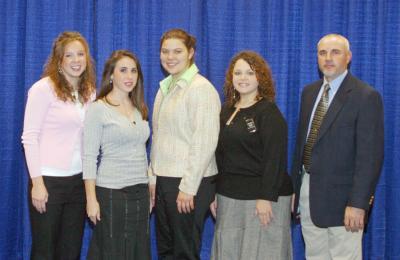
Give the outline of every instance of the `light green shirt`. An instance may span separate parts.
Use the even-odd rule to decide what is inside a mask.
[[[193,64],[177,79],[176,84],[179,84],[180,81],[184,81],[186,84],[184,85],[190,85],[190,84],[194,77],[199,71],[199,70],[195,64]],[[162,93],[164,96],[167,95],[170,90],[170,86],[175,85],[175,84],[172,84],[174,80],[171,74],[169,76],[160,82],[160,89]]]

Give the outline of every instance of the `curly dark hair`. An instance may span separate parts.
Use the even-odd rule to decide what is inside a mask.
[[[227,70],[225,80],[224,87],[225,99],[229,105],[233,106],[239,101],[240,97],[239,93],[235,90],[232,82],[233,76],[233,70],[236,63],[240,58],[245,61],[249,64],[251,69],[256,73],[256,77],[259,84],[258,89],[257,99],[264,98],[272,102],[276,101],[275,100],[275,88],[271,70],[267,62],[263,59],[261,55],[253,51],[242,51],[235,55],[232,59]]]

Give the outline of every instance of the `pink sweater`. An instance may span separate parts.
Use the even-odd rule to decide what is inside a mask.
[[[28,98],[25,111],[24,127],[22,137],[22,142],[24,146],[26,159],[31,178],[41,176],[41,166],[54,168],[62,170],[69,170],[71,164],[74,147],[76,142],[82,143],[82,137],[83,123],[73,102],[64,102],[58,99],[53,89],[53,83],[49,77],[45,77],[35,83],[28,92]],[[84,105],[86,111],[88,104]]]

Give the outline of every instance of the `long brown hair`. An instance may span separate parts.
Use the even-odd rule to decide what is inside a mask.
[[[187,49],[188,53],[192,48],[195,53],[196,47],[196,38],[188,33],[182,29],[176,28],[178,29],[172,29],[168,31],[163,34],[160,40],[160,51],[164,41],[168,39],[177,39],[181,40]],[[194,62],[194,58],[194,54],[190,60],[190,64],[191,66]]]
[[[85,103],[89,101],[91,96],[95,90],[95,75],[93,62],[89,51],[89,47],[84,37],[79,32],[67,31],[60,34],[53,43],[52,49],[45,66],[44,71],[42,76],[44,77],[48,76],[53,81],[55,93],[60,100],[64,101],[73,101],[74,99],[71,93],[73,89],[71,85],[67,80],[63,74],[59,72],[59,69],[63,60],[66,45],[74,41],[79,41],[84,47],[86,58],[86,68],[80,77],[78,85],[78,91],[81,103]]]
[[[235,55],[232,59],[230,63],[227,71],[224,86],[225,99],[231,107],[236,104],[239,100],[240,96],[238,92],[234,88],[232,80],[233,78],[233,70],[236,63],[239,59],[242,59],[248,63],[251,69],[255,72],[258,83],[258,92],[257,99],[264,98],[270,101],[274,102],[275,98],[275,90],[274,83],[271,70],[267,62],[263,59],[261,55],[253,51],[242,51]]]
[[[137,67],[138,77],[136,85],[133,90],[128,94],[135,108],[138,109],[141,114],[143,119],[147,121],[148,114],[148,110],[146,105],[144,101],[144,84],[143,75],[140,63],[137,57],[131,52],[127,50],[115,50],[110,56],[106,62],[103,71],[100,91],[96,99],[97,100],[101,99],[105,99],[108,93],[110,93],[113,88],[113,84],[110,80],[114,72],[117,62],[121,59],[125,57],[131,58],[135,62]]]

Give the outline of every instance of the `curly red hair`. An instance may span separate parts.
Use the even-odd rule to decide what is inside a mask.
[[[80,78],[78,90],[81,102],[85,103],[89,101],[91,96],[95,90],[95,77],[94,66],[90,55],[88,43],[82,35],[77,32],[67,31],[60,34],[55,40],[50,54],[44,69],[43,76],[44,77],[48,76],[54,82],[54,89],[57,96],[62,101],[74,100],[71,93],[72,88],[63,74],[58,71],[63,59],[66,45],[74,41],[78,41],[84,46],[86,57],[86,68]]]

